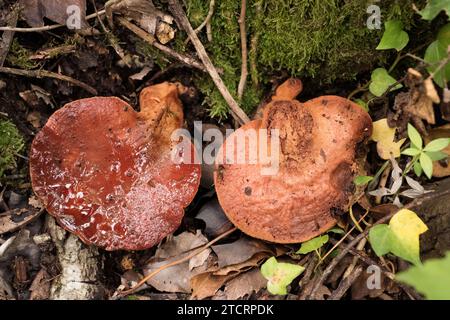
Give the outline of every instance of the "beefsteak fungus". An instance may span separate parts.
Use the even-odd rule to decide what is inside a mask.
[[[279,243],[296,243],[308,240],[324,232],[336,223],[335,213],[347,209],[354,190],[353,180],[361,169],[360,160],[365,158],[364,143],[371,135],[372,123],[370,116],[361,107],[347,99],[337,96],[324,96],[302,103],[293,99],[301,90],[302,82],[296,79],[290,79],[279,88],[271,102],[264,108],[262,118],[250,122],[241,127],[227,138],[218,153],[214,180],[219,202],[230,220],[242,231],[253,237]],[[265,163],[258,152],[264,148],[271,153],[278,152],[278,171],[272,174],[262,174]],[[271,129],[279,129],[279,148],[273,149]],[[258,157],[256,163],[249,163],[252,142],[257,151]],[[234,143],[239,135],[248,137],[245,146]],[[235,162],[239,159],[247,159],[247,163]]]
[[[69,103],[54,113],[33,141],[30,154],[30,171],[33,190],[46,206],[48,212],[55,217],[61,226],[77,235],[87,244],[94,244],[109,250],[123,249],[130,250],[144,249],[152,246],[177,229],[181,222],[185,208],[196,194],[200,180],[200,165],[185,162],[177,163],[172,160],[172,151],[175,145],[170,139],[172,131],[183,126],[183,112],[179,94],[183,89],[181,85],[166,82],[143,89],[140,96],[141,111],[137,112],[127,103],[117,97],[97,97],[79,100]],[[178,150],[177,154],[183,159],[194,157],[194,146],[190,144],[190,150]]]

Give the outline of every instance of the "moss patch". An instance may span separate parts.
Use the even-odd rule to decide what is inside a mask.
[[[273,73],[285,69],[290,75],[310,79],[319,85],[333,82],[337,79],[342,80],[354,79],[358,73],[370,71],[375,65],[383,65],[390,53],[375,50],[383,30],[370,30],[365,26],[369,15],[365,10],[375,1],[347,0],[310,0],[306,1],[286,0],[275,1],[265,0],[248,1],[247,16],[246,15],[249,49],[253,40],[257,38],[256,50],[250,52],[250,59],[256,62],[250,71],[253,76],[249,77],[241,107],[249,113],[261,99],[261,90],[255,86],[253,82],[267,83]],[[240,1],[223,0],[216,2],[216,7],[211,21],[213,41],[209,44],[202,30],[202,40],[215,65],[224,71],[223,80],[235,96],[240,75],[241,61],[240,38],[238,20],[240,9]],[[423,0],[416,1],[408,0],[387,0],[382,2],[375,2],[381,7],[382,23],[389,19],[401,19],[407,31],[411,27],[414,13],[412,6],[413,2],[421,8]],[[210,107],[212,116],[224,117],[227,113],[228,107],[208,77],[200,75],[197,82],[198,87],[207,96],[205,101]],[[199,0],[186,1],[188,16],[194,28],[201,24],[207,14],[209,7],[209,1]]]
[[[0,120],[0,179],[3,175],[4,171],[8,169],[12,169],[16,167],[15,156],[23,150],[24,146],[24,142],[23,138],[14,124],[9,121],[5,120]]]

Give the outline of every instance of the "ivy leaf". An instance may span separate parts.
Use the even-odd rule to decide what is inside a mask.
[[[419,292],[423,294],[427,299],[436,300],[450,300],[450,256],[450,252],[447,252],[445,257],[440,259],[428,259],[423,265],[413,266],[407,270],[396,275],[395,278],[400,281],[412,286]]]
[[[320,248],[326,243],[327,243],[329,239],[329,235],[323,235],[302,243],[300,249],[295,253],[300,254],[306,254],[316,250]]]
[[[423,171],[428,178],[431,179],[433,170],[433,166],[431,158],[425,153],[421,153],[420,158],[419,157],[420,164],[423,170]]]
[[[392,77],[388,73],[386,69],[382,68],[377,68],[372,72],[371,77],[371,82],[369,86],[369,89],[371,93],[378,97],[380,97],[387,91],[389,87],[393,86],[397,81]],[[402,88],[403,86],[399,83],[389,90],[392,91]]]
[[[427,4],[425,8],[423,10],[419,11],[419,13],[422,17],[422,19],[427,20],[433,20],[443,9],[447,14],[447,16],[450,16],[450,1],[446,0],[430,0]]]
[[[360,186],[360,185],[364,185],[373,180],[373,177],[371,176],[357,176],[354,180],[355,185]]]
[[[415,173],[417,177],[420,177],[423,171],[421,166],[419,162],[416,161],[414,164],[413,169],[414,169],[414,173]]]
[[[422,149],[423,142],[421,136],[414,126],[408,123],[407,132],[408,132],[408,136],[411,142],[416,148],[421,149]]]
[[[447,57],[447,46],[448,46],[437,40],[429,45],[425,52],[424,59],[429,65],[426,70],[431,74],[434,74],[433,79],[437,85],[438,85],[442,88],[444,88],[447,82],[450,78],[450,63],[448,63],[438,71],[435,74],[435,70],[439,67],[440,62]]]
[[[339,234],[343,234],[345,233],[344,230],[340,229],[342,228],[335,227],[327,231],[329,234],[330,232],[332,233]]]
[[[378,50],[395,49],[398,51],[402,50],[406,46],[409,41],[409,37],[407,33],[403,30],[403,26],[401,21],[397,20],[390,20],[385,23],[385,30],[381,40],[376,49]]]
[[[395,132],[396,128],[391,128],[388,126],[387,119],[385,118],[374,122],[373,125],[373,131],[371,139],[377,142],[377,152],[380,157],[385,160],[389,160],[392,157],[396,158],[400,156],[400,148],[406,139],[402,139],[394,143]]]
[[[441,151],[443,149],[447,147],[450,143],[450,139],[448,138],[440,138],[433,140],[426,145],[424,149],[424,151],[433,152]]]
[[[368,112],[369,110],[368,104],[363,100],[361,99],[356,99],[354,100],[356,104],[357,104],[366,111]]]
[[[387,224],[380,224],[375,226],[369,230],[369,240],[374,251],[378,256],[383,256],[391,251],[391,241],[392,243],[391,234],[391,230]]]
[[[427,227],[422,221],[413,211],[406,209],[401,209],[390,220],[389,225],[383,224],[377,225],[370,229],[369,234],[369,241],[375,253],[379,256],[381,256],[390,252],[399,257],[414,264],[420,264],[420,251],[419,236],[429,229]]]
[[[267,287],[268,291],[272,294],[281,295],[287,294],[287,286],[298,276],[304,271],[304,267],[295,264],[285,263],[281,263],[277,261],[275,257],[270,257],[261,267],[261,275],[268,280]]]

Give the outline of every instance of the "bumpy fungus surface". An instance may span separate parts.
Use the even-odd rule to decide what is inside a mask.
[[[335,213],[346,208],[354,188],[353,179],[359,169],[358,146],[371,135],[372,123],[368,114],[359,106],[344,98],[336,96],[324,96],[302,103],[293,99],[298,92],[295,88],[301,86],[301,82],[291,79],[278,90],[273,100],[265,107],[262,119],[254,120],[243,126],[227,138],[216,159],[215,185],[219,201],[229,219],[244,232],[254,237],[278,243],[294,243],[308,240],[327,230],[336,223]],[[280,142],[279,155],[279,171],[272,175],[262,175],[263,159],[259,158],[257,164],[226,164],[230,159],[229,154],[245,156],[249,159],[249,142],[244,148],[228,143],[238,135],[248,133],[253,129],[279,129]],[[264,134],[268,135],[266,144],[270,145],[270,131],[266,133],[257,130],[258,149],[262,148],[260,136]],[[230,147],[235,149],[227,155],[227,151]]]
[[[68,104],[53,114],[33,141],[30,156],[30,171],[33,189],[44,203],[49,213],[55,217],[61,226],[79,236],[84,242],[113,250],[118,249],[137,250],[151,247],[176,229],[180,224],[185,208],[191,201],[197,191],[200,179],[200,166],[186,161],[177,164],[172,161],[171,153],[175,143],[170,141],[170,134],[183,123],[182,105],[178,97],[179,86],[171,83],[162,83],[143,90],[140,96],[141,112],[135,112],[130,105],[118,98],[112,97],[98,97],[78,100]],[[190,150],[178,150],[181,160],[193,155],[194,147],[189,143]]]

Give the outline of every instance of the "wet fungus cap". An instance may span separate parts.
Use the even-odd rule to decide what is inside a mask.
[[[200,180],[200,165],[185,161],[178,164],[172,161],[171,154],[174,144],[169,138],[173,130],[181,127],[183,120],[183,110],[178,95],[180,86],[170,83],[163,83],[143,89],[140,98],[141,112],[137,112],[125,102],[116,97],[97,97],[73,101],[54,113],[33,141],[30,154],[30,172],[33,190],[46,206],[48,212],[55,217],[61,226],[79,236],[85,243],[92,244],[111,250],[121,249],[132,250],[144,249],[152,246],[177,229],[184,214],[184,209],[196,194]],[[190,150],[179,150],[179,157],[194,156],[194,147],[190,144]]]
[[[229,136],[218,153],[214,179],[219,202],[230,220],[241,230],[251,236],[265,240],[280,243],[296,243],[308,240],[326,231],[336,223],[335,213],[347,209],[354,187],[353,180],[360,169],[361,156],[357,150],[371,134],[372,124],[370,116],[358,105],[344,98],[336,96],[324,96],[302,103],[287,95],[283,94],[286,99],[273,99],[264,109],[262,119],[254,120],[246,124]],[[267,148],[272,153],[270,129],[279,129],[279,168],[276,174],[262,174],[263,161],[259,157],[256,164],[230,163],[229,154],[250,158],[249,142],[243,148],[231,143],[239,134],[252,137],[249,131],[256,130],[256,138],[249,138],[259,143],[258,148],[266,147],[261,145],[261,135],[267,134]],[[268,129],[266,134],[258,129]],[[278,89],[275,97],[280,97]],[[232,152],[226,148],[235,148]]]

